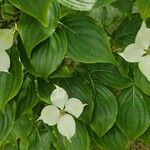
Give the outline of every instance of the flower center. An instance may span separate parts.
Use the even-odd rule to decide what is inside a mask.
[[[63,108],[61,111],[60,109],[60,114],[61,116],[65,115],[65,112]]]
[[[149,48],[145,50],[146,54],[144,55],[150,55],[150,46]]]

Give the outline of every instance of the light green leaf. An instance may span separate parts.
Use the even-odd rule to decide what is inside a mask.
[[[33,49],[31,56],[31,63],[33,67],[36,72],[36,75],[40,77],[46,78],[53,72],[58,68],[64,58],[67,51],[67,42],[66,37],[63,31],[59,29],[52,35],[52,36]]]
[[[138,5],[141,16],[144,20],[148,19],[150,16],[150,0],[138,0]]]
[[[71,16],[67,16],[60,21],[62,22],[61,24],[63,28],[66,32],[68,41],[68,56],[71,58],[80,62],[87,63],[106,62],[116,64],[116,61],[112,55],[109,43],[108,38],[102,27],[97,24],[94,20],[89,17],[77,15],[69,15]]]
[[[108,131],[102,138],[96,140],[99,145],[100,143],[100,146],[106,150],[127,150],[128,144],[129,146],[129,141],[125,135],[123,135],[123,133],[119,130],[117,126],[116,125]]]
[[[4,113],[0,112],[0,147],[2,143],[3,145],[3,142],[6,138],[10,132],[12,128],[14,122],[15,116],[15,111],[13,107],[9,105],[5,105],[7,106],[5,108],[3,112]]]
[[[22,67],[20,62],[19,60],[19,56],[17,51],[14,47],[10,49],[10,56],[11,64],[10,71],[9,69],[10,74],[2,72],[0,74],[0,110],[4,109],[4,108],[8,101],[12,99],[18,92],[22,83],[23,77]]]
[[[126,88],[132,85],[133,84],[131,80],[122,76],[118,70],[114,65],[108,64],[97,64],[95,65],[90,65],[88,66],[89,70],[90,73],[92,77],[95,81],[97,83],[102,83],[106,85],[108,85],[112,87],[119,88]]]
[[[96,2],[96,0],[79,0],[81,1],[77,0],[58,0],[61,4],[65,6],[75,10],[86,11],[90,10],[94,5]]]
[[[26,14],[22,14],[20,17],[19,23],[18,25],[18,29],[22,40],[25,48],[28,55],[29,57],[33,48],[41,42],[48,38],[55,30],[58,25],[59,20],[60,16],[60,7],[57,1],[53,0],[51,1],[51,5],[49,9],[49,18],[48,27],[45,27],[40,24],[36,19]]]
[[[127,136],[132,140],[136,139],[137,138],[146,131],[150,124],[150,109],[149,104],[146,98],[145,98],[134,86],[130,88],[123,91],[120,95],[118,99],[118,111],[117,124],[123,133]]]
[[[56,148],[64,150],[87,150],[89,149],[90,141],[89,136],[84,124],[76,121],[76,133],[72,139],[71,138],[71,142],[66,139],[66,137],[62,137],[60,134],[57,136],[58,140],[57,138],[58,143],[55,143]]]
[[[99,137],[103,136],[113,125],[116,120],[118,107],[117,105],[117,101],[115,97],[111,92],[111,91],[106,88],[106,87],[99,85],[95,85],[96,95],[94,111],[93,113],[91,125],[92,128]]]
[[[49,8],[51,4],[49,0],[29,0],[31,1],[27,0],[9,0],[11,3],[22,11],[34,17],[44,25],[45,27],[48,26],[49,22],[49,15],[50,13]]]

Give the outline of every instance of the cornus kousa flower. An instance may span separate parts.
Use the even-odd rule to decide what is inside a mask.
[[[62,88],[58,86],[56,86],[56,89],[52,92],[51,97],[51,101],[53,105],[49,105],[43,108],[42,112],[41,110],[41,115],[38,120],[42,120],[42,121],[50,126],[56,125],[57,124],[58,131],[59,131],[61,135],[66,136],[69,141],[74,135],[76,130],[76,125],[73,117],[72,116],[72,115],[77,118],[80,116],[86,104],[83,104],[79,99],[75,98],[70,98],[69,100],[67,92]]]
[[[8,72],[8,70],[10,66],[10,60],[9,56],[5,50],[9,49],[13,44],[13,36],[14,30],[12,29],[0,29],[0,72]]]
[[[127,46],[123,53],[118,53],[127,61],[133,63],[138,62],[139,68],[141,71],[146,77],[150,82],[150,29],[146,27],[146,26],[145,22],[143,22],[140,29],[137,34],[135,41],[136,42]]]

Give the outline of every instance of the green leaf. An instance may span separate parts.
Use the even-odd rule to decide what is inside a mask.
[[[117,0],[97,0],[96,6],[97,5],[98,5],[102,7],[111,3]]]
[[[96,0],[79,0],[81,1],[77,0],[58,0],[61,4],[65,6],[75,10],[86,11],[90,10],[94,5],[96,2]]]
[[[117,8],[122,12],[127,14],[131,14],[132,12],[133,2],[130,0],[124,0],[126,1],[122,0],[119,0],[115,1],[113,4],[112,2],[112,6],[116,7]]]
[[[124,48],[130,44],[134,43],[135,42],[135,38],[137,33],[141,26],[142,22],[142,20],[139,14],[133,14],[130,18],[128,17],[125,18],[121,23],[117,29],[117,30],[114,31],[112,35],[112,38],[116,40],[113,40],[116,42],[114,43],[112,44],[117,44],[117,48],[118,47]]]
[[[146,94],[149,96],[150,96],[150,83],[147,79],[142,73],[139,69],[137,65],[135,69],[134,67],[134,77],[135,83],[139,89],[140,89]]]
[[[3,142],[6,138],[10,132],[12,128],[14,122],[15,116],[15,112],[14,108],[10,105],[6,105],[6,106],[3,113],[1,111],[0,114],[0,147],[2,143],[3,145]]]
[[[63,65],[61,66],[53,73],[48,77],[53,78],[67,78],[68,76],[68,78],[73,76],[72,70],[66,65]]]
[[[111,91],[106,88],[106,87],[99,85],[95,85],[96,95],[94,111],[93,112],[91,126],[92,128],[99,137],[103,136],[113,125],[116,120],[118,107],[117,105],[117,101],[115,97],[111,92]]]
[[[27,114],[31,114],[32,112],[32,108],[37,104],[39,100],[37,95],[36,86],[36,82],[34,78],[32,78],[28,75],[27,74],[24,78],[24,81],[20,90],[16,97],[14,98],[17,102],[17,111],[16,113],[17,117],[23,115]]]
[[[87,105],[85,106],[83,111],[80,117],[78,118],[80,119],[87,123],[90,123],[92,115],[94,105],[92,92],[94,92],[91,89],[84,80],[80,78],[80,79],[71,78],[71,79],[62,80],[58,83],[60,84],[59,86],[64,88],[67,92],[69,96],[69,98],[77,98],[83,102],[81,103],[86,103]]]
[[[33,49],[31,56],[31,63],[33,67],[36,72],[36,75],[40,77],[46,78],[53,72],[58,68],[64,58],[67,51],[67,42],[66,37],[63,31],[58,29],[52,36]]]
[[[72,139],[71,138],[71,142],[66,139],[68,138],[64,137],[63,137],[58,133],[57,139],[58,143],[55,144],[56,148],[63,150],[87,150],[89,149],[90,141],[89,136],[84,124],[76,121],[76,133]]]
[[[33,121],[31,117],[27,115],[23,115],[25,116],[22,116],[15,121],[13,126],[12,133],[13,131],[13,135],[14,133],[16,137],[16,141],[18,139],[21,139],[21,141],[24,140],[26,140],[27,136],[28,137],[32,130],[33,125]]]
[[[138,4],[139,10],[141,15],[144,20],[148,19],[150,16],[150,0],[138,0]]]
[[[141,139],[145,144],[150,145],[150,127],[146,130],[147,131],[143,133],[145,134],[143,134],[139,137],[140,141]]]
[[[68,56],[71,58],[80,62],[87,63],[106,62],[116,64],[116,61],[113,56],[111,52],[111,51],[107,35],[106,34],[102,28],[92,19],[88,17],[84,16],[76,15],[69,15],[71,16],[67,16],[60,21],[62,22],[61,24],[65,31],[66,31],[68,42]]]
[[[52,91],[52,86],[48,81],[41,79],[43,78],[39,78],[37,79],[38,87],[38,93],[41,99],[42,100],[48,104],[51,104],[50,99],[50,95]]]
[[[10,56],[11,64],[10,71],[9,69],[10,74],[2,72],[0,72],[0,110],[3,110],[8,101],[12,99],[18,92],[22,83],[23,77],[22,67],[20,62],[19,60],[19,56],[17,51],[14,47],[10,49]]]
[[[134,86],[130,88],[123,91],[120,95],[118,99],[118,112],[117,123],[122,132],[132,140],[136,139],[137,138],[146,131],[150,124],[150,109],[148,99],[144,96],[134,87]]]
[[[50,150],[50,145],[52,137],[51,135],[51,131],[49,130],[42,129],[44,130],[40,131],[36,129],[30,134],[29,139],[29,145],[28,149],[35,150]]]
[[[101,147],[107,150],[127,150],[128,144],[129,146],[129,141],[125,135],[123,135],[123,133],[119,130],[117,126],[116,125],[108,131],[102,138],[96,140],[98,144],[100,144]]]
[[[97,83],[102,83],[106,85],[108,85],[112,87],[119,88],[126,88],[132,85],[133,84],[131,80],[122,76],[118,70],[116,66],[109,64],[97,64],[95,65],[90,65],[88,66],[89,70],[90,73],[92,77],[95,81]]]
[[[19,23],[18,25],[18,29],[22,40],[25,48],[28,55],[29,57],[33,48],[41,42],[48,38],[55,30],[58,25],[58,24],[60,17],[60,7],[57,1],[53,0],[51,1],[51,5],[49,9],[49,22],[47,27],[42,26],[42,24],[40,23],[34,18],[28,15],[23,13],[20,17]]]
[[[50,13],[49,8],[51,4],[49,0],[29,0],[31,1],[25,0],[9,0],[11,3],[22,11],[34,17],[44,25],[45,27],[48,26],[49,22],[49,15]]]

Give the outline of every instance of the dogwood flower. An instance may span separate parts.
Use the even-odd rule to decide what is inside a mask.
[[[9,49],[13,44],[13,32],[15,32],[11,29],[0,29],[0,72],[8,72],[8,70],[10,66],[10,60],[9,56],[5,50]]]
[[[150,29],[146,27],[146,26],[145,22],[143,22],[140,29],[137,34],[135,39],[135,43],[131,44],[127,46],[123,53],[119,53],[119,55],[123,57],[126,61],[133,63],[138,62],[139,69],[140,69],[142,73],[146,76],[146,77],[150,82]]]
[[[61,135],[66,136],[69,141],[74,135],[76,130],[76,125],[73,117],[72,116],[72,115],[77,118],[80,116],[83,110],[85,105],[87,105],[88,104],[83,104],[79,99],[75,98],[70,98],[69,100],[67,92],[62,88],[58,86],[56,86],[56,88],[52,93],[50,97],[51,101],[53,105],[49,105],[43,108],[41,112],[41,115],[38,120],[42,120],[42,121],[50,126],[57,125],[58,130]]]

